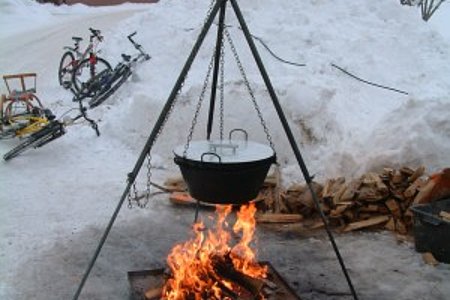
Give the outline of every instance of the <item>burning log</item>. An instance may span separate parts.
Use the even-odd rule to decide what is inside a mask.
[[[216,256],[212,258],[213,264],[214,269],[218,275],[240,286],[252,294],[252,299],[264,299],[263,295],[261,294],[264,283],[263,279],[254,278],[244,274],[236,270],[232,261],[228,253],[227,255],[223,256]]]

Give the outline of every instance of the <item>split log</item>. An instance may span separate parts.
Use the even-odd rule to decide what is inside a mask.
[[[423,252],[422,257],[424,262],[429,265],[436,266],[440,263],[436,260],[436,259],[432,253],[428,252],[424,253]]]
[[[391,182],[396,185],[397,185],[402,183],[404,179],[402,173],[400,171],[396,170],[394,170],[394,172],[391,178]]]
[[[378,225],[385,223],[389,220],[389,216],[383,215],[385,216],[376,216],[366,220],[351,223],[346,226],[343,231],[346,232],[352,231],[373,226]]]
[[[397,219],[402,217],[402,212],[400,207],[396,200],[392,198],[389,198],[385,203],[385,204],[388,208],[391,214]]]
[[[394,217],[393,219],[392,217],[388,219],[390,220],[386,223],[385,228],[386,229],[390,231],[395,231],[396,228],[395,223]]]
[[[176,204],[187,205],[191,205],[196,203],[196,200],[190,196],[190,194],[186,192],[174,192],[170,195],[169,199],[172,203]]]
[[[373,204],[368,204],[370,205],[363,206],[359,208],[359,211],[362,212],[373,212],[375,213],[380,211],[380,209],[379,205]]]
[[[257,214],[255,217],[257,223],[297,223],[302,221],[303,220],[303,216],[299,214],[290,214],[270,213],[266,213],[264,214]]]
[[[322,191],[322,193],[321,197],[324,198],[328,198],[332,199],[337,192],[341,189],[342,185],[344,185],[345,181],[345,178],[343,177],[339,177],[335,179],[330,179],[326,182]]]
[[[239,285],[251,293],[254,298],[258,299],[264,285],[264,280],[248,276],[238,271],[234,268],[233,264],[228,254],[224,256],[214,256],[212,259],[214,271],[221,277],[226,279],[234,283]]]
[[[353,201],[358,193],[358,191],[363,181],[359,180],[353,180],[353,181],[349,183],[344,191],[340,196],[339,199],[332,199],[334,200],[334,204],[338,204],[342,202],[346,202]]]
[[[412,182],[412,183],[403,193],[406,199],[410,199],[415,197],[421,188],[425,185],[426,181],[424,178],[417,178],[417,179]]]
[[[425,167],[423,166],[419,166],[414,172],[408,179],[409,182],[414,182],[425,173]]]
[[[157,300],[161,299],[161,298],[163,291],[163,287],[155,287],[157,288],[153,288],[146,291],[144,295],[145,299],[146,300]]]

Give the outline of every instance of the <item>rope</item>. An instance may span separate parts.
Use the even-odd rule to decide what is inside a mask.
[[[403,94],[408,95],[408,93],[404,91],[397,89],[385,86],[375,83],[368,81],[356,76],[344,69],[332,63],[331,62],[331,66],[339,70],[349,76],[357,80],[370,85],[381,88],[385,89],[399,93]]]
[[[406,95],[408,95],[408,92],[398,89],[378,84],[361,78],[351,73],[343,68],[338,66],[335,64],[331,63],[331,66],[339,70],[349,76],[359,81],[369,85],[399,93]],[[252,34],[249,34],[257,41],[276,59],[284,63],[295,66],[302,67],[306,66],[306,64],[289,61],[280,57],[273,52],[268,45],[264,42],[262,38],[259,37]],[[234,26],[228,25],[225,27],[232,27]],[[242,31],[242,28],[238,27],[237,28]]]

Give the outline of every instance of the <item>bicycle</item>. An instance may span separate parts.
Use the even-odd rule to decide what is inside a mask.
[[[91,33],[88,46],[82,53],[80,50],[80,43],[83,39],[80,37],[71,37],[74,41],[74,47],[65,46],[66,51],[61,58],[58,73],[59,84],[66,89],[74,88],[76,92],[80,92],[82,88],[82,84],[84,83],[101,71],[111,68],[110,64],[104,59],[98,56],[97,55],[96,46],[104,40],[100,30],[89,28]],[[85,68],[89,70],[89,72],[84,72]]]
[[[82,105],[82,100],[88,95],[75,94],[75,98],[79,105],[79,114],[73,118],[65,119],[61,121],[56,119],[50,110],[44,110],[47,123],[39,130],[30,134],[24,141],[5,154],[2,158],[6,161],[10,160],[22,153],[26,150],[32,148],[39,148],[62,136],[66,133],[65,127],[75,123],[78,119],[83,118],[90,123],[97,136],[100,136],[97,123],[86,115],[87,108]]]
[[[113,70],[104,70],[100,72],[85,84],[85,88],[93,91],[91,99],[89,101],[89,108],[93,108],[101,104],[119,88],[132,74],[137,64],[151,59],[150,55],[146,53],[142,45],[137,43],[132,39],[137,33],[137,31],[127,36],[127,37],[134,47],[139,52],[134,56],[122,54],[122,61],[115,66]]]

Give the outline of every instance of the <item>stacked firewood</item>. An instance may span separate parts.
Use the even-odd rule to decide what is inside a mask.
[[[327,180],[324,184],[313,182],[311,186],[318,197],[319,204],[327,217],[331,226],[346,232],[366,228],[384,228],[403,235],[409,232],[412,226],[413,214],[409,209],[410,205],[427,203],[434,200],[450,196],[450,169],[444,169],[440,172],[427,176],[424,166],[416,168],[404,167],[398,169],[386,168],[379,173],[369,172],[356,179],[349,181],[342,177]],[[312,228],[322,227],[323,223],[319,218],[318,211],[308,186],[304,184],[294,184],[286,188],[282,187],[278,170],[267,177],[258,196],[255,200],[258,210],[256,217],[258,223],[281,223],[310,222]],[[170,200],[176,204],[196,203],[185,191],[172,193]],[[174,180],[167,180],[165,187],[173,191],[185,189],[185,185],[181,177]]]
[[[348,182],[342,177],[327,180],[324,185],[313,182],[312,186],[316,193],[321,207],[333,227],[338,227],[345,231],[350,231],[370,227],[382,227],[405,235],[412,226],[412,213],[408,209],[423,186],[428,182],[424,175],[425,167],[414,169],[404,167],[400,169],[385,168],[381,173],[369,172],[357,179]],[[269,214],[298,214],[307,219],[317,217],[317,208],[307,185],[294,184],[280,193],[278,197],[273,197],[275,187],[266,184],[262,191],[263,203],[259,205],[260,209]]]

